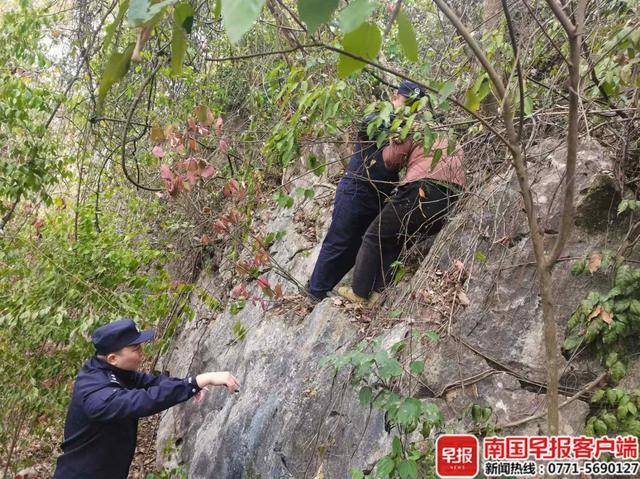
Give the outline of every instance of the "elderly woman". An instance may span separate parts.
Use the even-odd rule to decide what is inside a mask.
[[[452,155],[447,155],[447,140],[437,141],[430,152],[426,154],[422,144],[408,140],[401,143],[392,142],[382,150],[382,154],[385,166],[393,171],[406,167],[406,175],[397,192],[385,206],[368,228],[364,235],[362,244],[357,255],[351,287],[340,287],[337,293],[353,301],[375,303],[379,297],[378,293],[390,282],[392,270],[391,265],[397,260],[406,242],[411,241],[420,236],[436,234],[443,227],[446,217],[452,205],[459,197],[466,183],[464,170],[462,164],[462,149],[454,151]],[[432,169],[433,156],[437,150],[441,150],[442,157]]]

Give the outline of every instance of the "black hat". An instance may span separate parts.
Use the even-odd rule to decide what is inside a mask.
[[[417,99],[425,96],[424,90],[417,84],[411,81],[407,80],[402,80],[398,88],[398,93],[403,96],[407,98],[412,98]]]
[[[96,349],[97,353],[105,355],[120,350],[126,346],[139,344],[150,341],[154,338],[155,334],[154,330],[142,331],[138,330],[133,320],[129,319],[124,319],[112,322],[98,328],[92,333],[92,341]]]

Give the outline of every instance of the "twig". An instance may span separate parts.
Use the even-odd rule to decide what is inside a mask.
[[[564,407],[580,398],[580,397],[594,388],[604,379],[605,379],[608,373],[604,372],[597,377],[596,379],[589,383],[575,394],[559,405],[559,408]],[[520,420],[495,426],[497,430],[515,427],[543,417],[548,413],[545,409],[539,413]]]

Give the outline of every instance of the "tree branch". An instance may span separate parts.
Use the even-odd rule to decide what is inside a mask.
[[[158,188],[148,187],[141,185],[135,180],[131,176],[128,171],[126,165],[126,151],[127,135],[134,112],[146,88],[155,76],[163,64],[162,60],[160,60],[151,73],[145,80],[142,85],[130,107],[127,115],[125,125],[123,131],[121,145],[121,166],[127,180],[139,188],[148,191],[154,192],[163,191],[163,188]]]
[[[521,66],[519,51],[510,13],[506,0],[501,0],[504,13],[512,46],[514,57],[516,64],[516,69],[518,77],[519,99],[519,107],[520,109],[519,114],[518,137],[518,141],[521,142],[524,119],[524,79]]]

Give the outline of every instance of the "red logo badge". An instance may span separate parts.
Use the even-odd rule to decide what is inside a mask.
[[[436,470],[438,477],[450,479],[453,478],[474,478],[479,472],[479,442],[476,436],[470,435],[464,435],[444,434],[437,437],[436,442]]]

